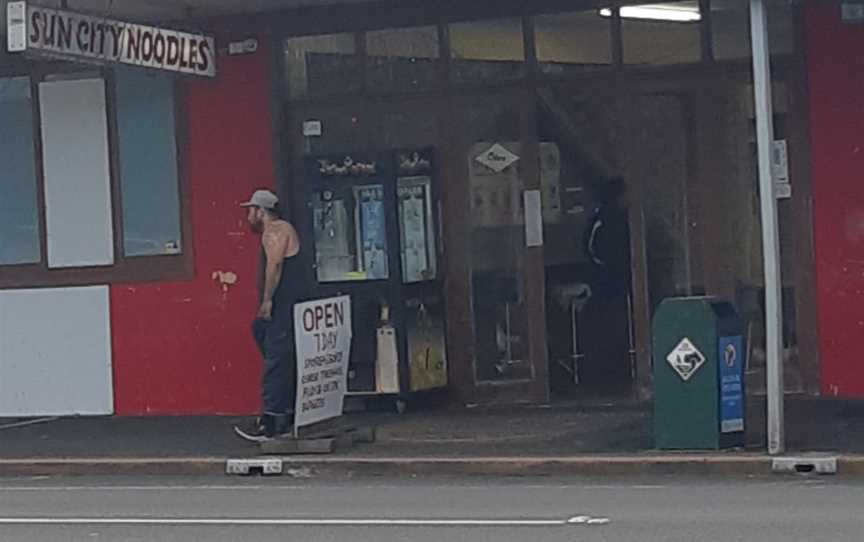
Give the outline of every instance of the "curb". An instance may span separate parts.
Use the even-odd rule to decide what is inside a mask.
[[[224,474],[226,459],[217,457],[190,457],[186,458],[86,458],[54,459],[16,459],[0,460],[0,476],[66,476],[89,475],[197,475]]]
[[[706,476],[713,475],[742,476],[771,475],[773,459],[766,455],[729,455],[671,454],[663,455],[545,457],[481,457],[459,458],[402,457],[380,458],[346,457],[270,457],[283,463],[282,471],[292,476],[305,477],[397,476],[459,476],[482,475],[510,476],[595,476],[652,475]],[[214,457],[189,457],[191,458],[18,459],[0,460],[0,476],[146,475],[225,475],[227,459]],[[837,473],[846,476],[864,476],[864,456],[837,456]],[[258,458],[244,458],[254,462]]]
[[[708,456],[579,456],[573,457],[496,457],[450,458],[333,458],[326,461],[302,458],[283,458],[284,464],[290,468],[306,468],[323,475],[349,474],[371,476],[401,475],[416,476],[452,475],[539,476],[584,476],[653,474],[657,475],[684,474],[764,474],[770,472],[771,464],[770,458],[758,456],[734,457]]]

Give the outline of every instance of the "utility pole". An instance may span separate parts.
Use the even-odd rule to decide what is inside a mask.
[[[774,141],[771,69],[766,7],[764,0],[750,0],[750,18],[752,49],[755,114],[758,154],[758,171],[761,209],[762,241],[764,268],[766,351],[767,379],[767,417],[768,451],[771,455],[782,454],[785,450],[784,423],[784,388],[782,346],[782,289],[777,211],[772,164],[772,152]]]

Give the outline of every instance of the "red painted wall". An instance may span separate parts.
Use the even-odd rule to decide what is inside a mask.
[[[838,3],[820,3],[809,6],[805,15],[810,107],[812,170],[814,201],[818,302],[821,348],[823,394],[849,397],[864,396],[864,245],[864,25],[842,23]]]
[[[270,53],[260,39],[262,47],[255,55],[218,58],[218,77],[213,80],[191,79],[186,83],[187,145],[181,143],[191,183],[195,263],[195,278],[190,282],[117,285],[111,287],[111,302],[116,413],[122,415],[213,414],[250,414],[259,410],[260,360],[248,330],[256,307],[257,240],[248,232],[244,211],[237,206],[256,188],[273,185],[272,123],[270,107]],[[212,275],[218,271],[237,275],[237,284],[224,288]]]

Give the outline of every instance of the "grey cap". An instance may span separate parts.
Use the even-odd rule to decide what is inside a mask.
[[[274,210],[277,208],[279,201],[278,197],[270,190],[256,190],[248,202],[241,203],[241,207],[257,207],[268,210]]]

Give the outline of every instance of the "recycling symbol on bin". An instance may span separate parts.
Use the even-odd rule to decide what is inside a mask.
[[[669,354],[666,359],[670,366],[676,371],[683,381],[687,382],[705,362],[706,358],[686,336]]]
[[[729,344],[725,347],[724,354],[724,358],[727,368],[734,368],[737,360],[737,352],[734,344]]]

